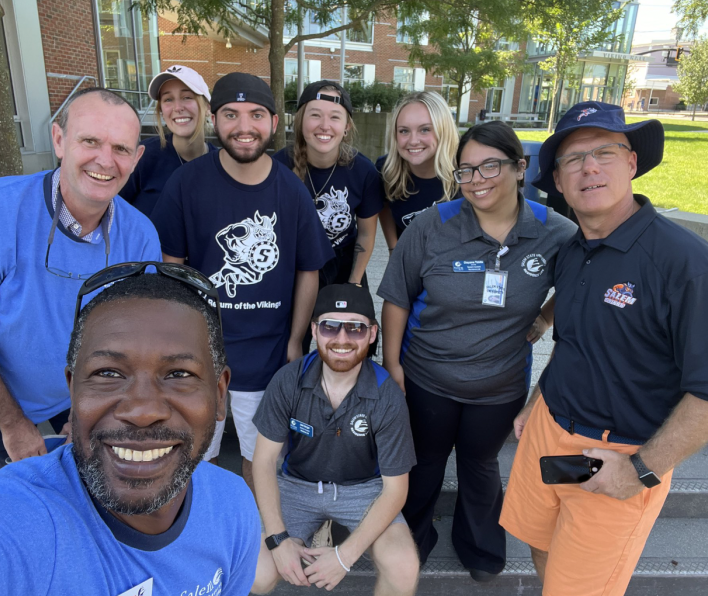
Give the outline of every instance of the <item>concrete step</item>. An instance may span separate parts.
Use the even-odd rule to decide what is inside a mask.
[[[666,596],[674,594],[684,596],[704,596],[708,591],[708,520],[659,519],[649,538],[626,594],[630,596]],[[457,558],[450,539],[451,517],[446,516],[435,522],[440,538],[427,563],[422,569],[418,594],[435,596],[470,595],[507,596],[513,594],[541,596],[541,586],[534,569],[527,546],[511,536],[507,537],[508,562],[505,569],[495,581],[481,586],[473,582]],[[354,567],[352,571],[336,589],[342,595],[370,593],[375,580],[374,564],[362,558]],[[279,596],[302,593],[303,589],[281,584],[273,594]]]
[[[671,489],[661,513],[661,517],[668,518],[708,518],[708,446],[681,463],[675,470],[672,481]],[[436,513],[440,516],[452,515],[457,494],[456,461],[454,449],[447,464],[443,488],[436,506]],[[515,442],[507,441],[500,452],[499,459],[503,486],[506,487],[517,445]],[[708,593],[708,585],[705,592]]]

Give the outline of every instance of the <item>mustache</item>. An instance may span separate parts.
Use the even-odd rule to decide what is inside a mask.
[[[163,426],[143,428],[126,428],[111,430],[103,430],[93,431],[90,435],[90,448],[93,449],[97,443],[105,441],[132,441],[136,442],[151,441],[176,441],[184,443],[190,443],[193,438],[190,433],[183,431],[176,431]]]

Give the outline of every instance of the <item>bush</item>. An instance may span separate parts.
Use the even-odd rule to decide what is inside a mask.
[[[358,111],[373,110],[379,103],[382,112],[391,112],[399,100],[409,93],[398,86],[376,81],[370,85],[365,85],[360,82],[345,83],[345,88],[350,94],[353,108]],[[291,81],[284,87],[285,113],[294,113],[297,108],[297,81]]]

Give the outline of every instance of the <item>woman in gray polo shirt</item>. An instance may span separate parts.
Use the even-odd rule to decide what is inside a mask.
[[[457,154],[458,169],[454,173],[464,198],[440,204],[419,215],[402,235],[390,259],[378,293],[384,300],[382,325],[384,366],[406,392],[418,464],[411,471],[408,499],[403,511],[425,562],[438,538],[432,522],[435,503],[441,490],[447,458],[455,447],[459,487],[452,531],[453,544],[460,559],[476,581],[489,581],[505,567],[505,532],[498,522],[503,496],[497,456],[528,393],[531,365],[531,345],[552,323],[552,303],[541,308],[554,279],[555,260],[559,247],[576,232],[576,225],[544,206],[524,200],[519,190],[523,184],[525,164],[522,147],[512,128],[500,122],[490,122],[473,127],[462,137]]]

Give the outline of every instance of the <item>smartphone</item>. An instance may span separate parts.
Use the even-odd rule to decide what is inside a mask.
[[[588,480],[600,470],[603,464],[602,460],[587,457],[583,455],[567,455],[563,456],[548,456],[540,458],[540,462],[542,481],[546,484],[577,484],[582,483]]]

